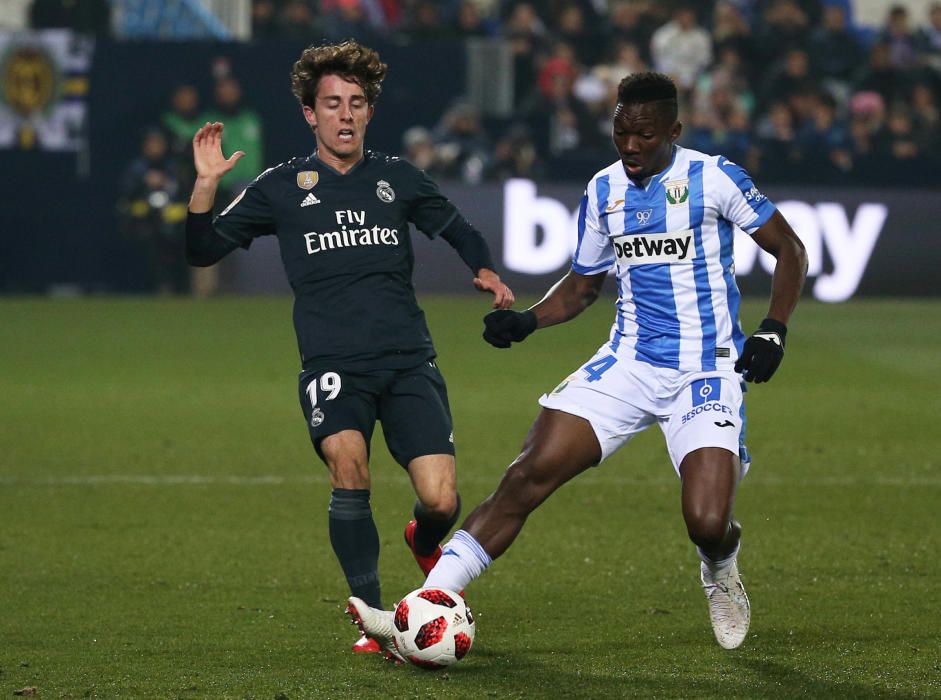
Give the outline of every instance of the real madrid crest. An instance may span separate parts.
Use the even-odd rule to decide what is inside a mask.
[[[386,203],[392,203],[395,199],[395,193],[388,182],[381,180],[377,182],[378,186],[376,192],[379,199]]]
[[[312,413],[310,422],[311,426],[316,428],[322,424],[325,417],[323,411],[319,407],[314,409]]]
[[[319,179],[319,173],[315,171],[302,171],[297,174],[296,181],[299,188],[306,190],[311,190],[317,183]]]

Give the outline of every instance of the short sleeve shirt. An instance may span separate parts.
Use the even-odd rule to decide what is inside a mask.
[[[751,235],[767,222],[777,209],[756,187],[745,170],[727,159],[675,146],[669,167],[640,184],[629,179],[620,160],[593,176],[582,199],[578,225],[578,239],[571,269],[580,274],[589,275],[615,270],[618,287],[617,315],[611,331],[611,351],[629,353],[636,359],[656,366],[688,371],[731,370],[745,340],[738,318],[740,294],[735,282],[733,242],[735,225]]]

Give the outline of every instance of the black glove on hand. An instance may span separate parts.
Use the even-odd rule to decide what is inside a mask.
[[[489,312],[484,318],[485,330],[482,337],[489,343],[498,348],[509,348],[512,342],[521,342],[537,328],[538,321],[535,313],[530,310],[520,312],[503,309]]]
[[[787,328],[783,323],[766,317],[761,323],[757,331],[746,340],[741,354],[734,366],[735,372],[741,373],[746,381],[760,383],[770,380],[783,359]]]

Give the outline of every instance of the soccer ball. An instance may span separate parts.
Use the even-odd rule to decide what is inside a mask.
[[[394,617],[394,643],[399,653],[412,664],[429,669],[438,669],[447,667],[462,659],[470,649],[475,635],[475,622],[473,613],[459,594],[445,589],[433,588],[424,588],[413,591],[400,601],[396,607]]]

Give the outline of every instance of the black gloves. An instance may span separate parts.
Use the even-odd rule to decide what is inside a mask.
[[[746,381],[760,383],[770,380],[783,359],[786,333],[787,329],[783,323],[766,317],[761,323],[757,331],[746,340],[742,352],[734,366],[735,372],[740,372]]]
[[[485,330],[482,337],[489,343],[498,348],[509,348],[512,342],[521,342],[537,328],[538,321],[535,313],[530,310],[519,312],[503,309],[490,312],[484,318]]]

